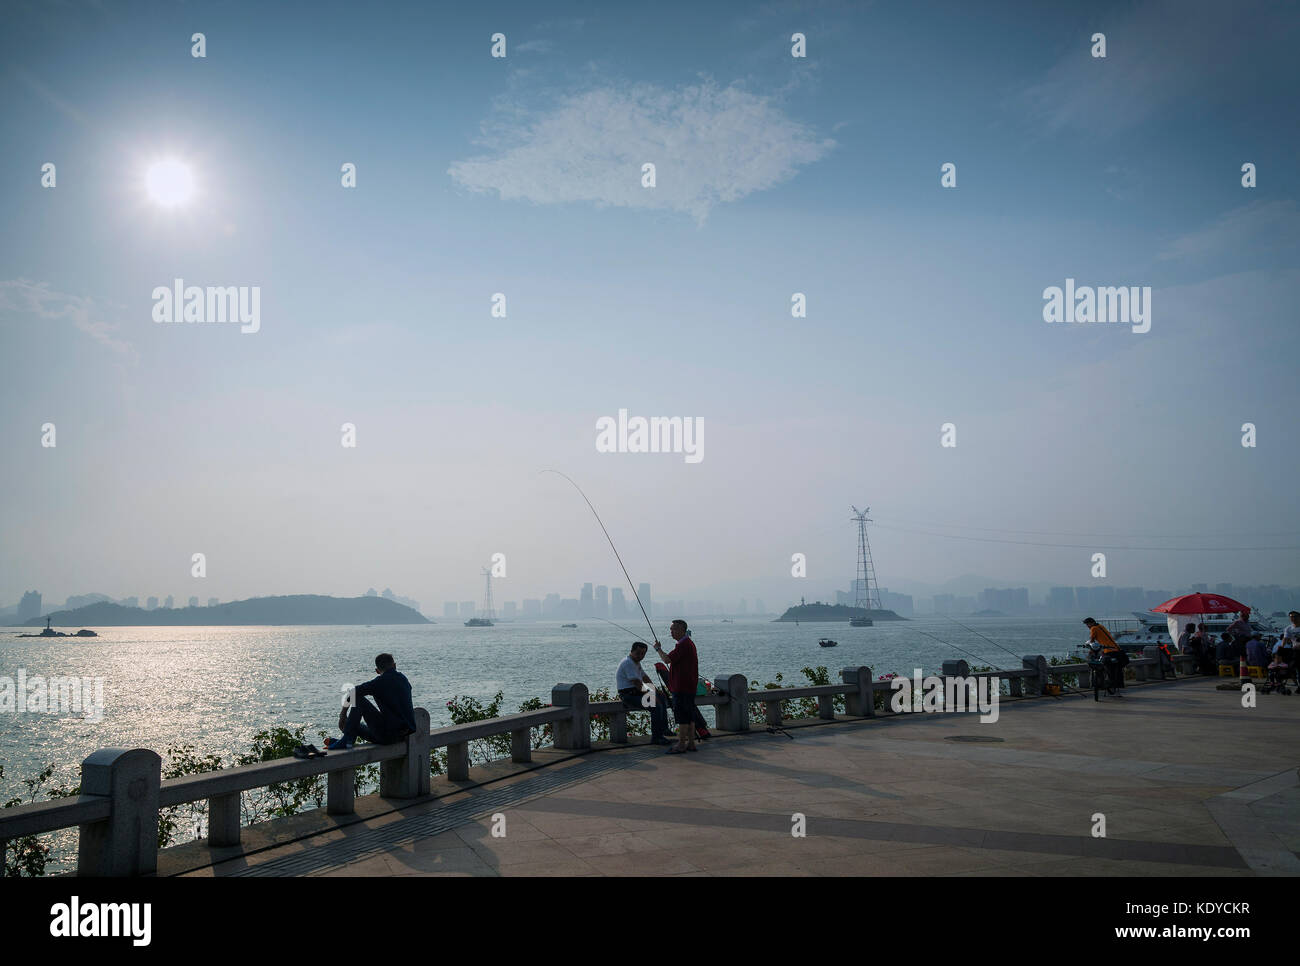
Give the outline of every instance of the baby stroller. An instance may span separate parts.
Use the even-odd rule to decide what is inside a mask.
[[[712,736],[697,705],[694,709],[693,718],[696,738],[700,740],[709,740]],[[658,676],[662,683],[662,689],[664,693],[669,693],[668,669],[666,664],[656,661],[655,668]],[[708,692],[707,682],[700,679],[697,685],[697,696],[707,694]]]
[[[1268,673],[1266,682],[1261,689],[1262,693],[1271,693],[1275,691],[1284,695],[1288,695],[1292,693],[1286,683],[1294,671],[1293,649],[1289,647],[1281,647],[1275,654],[1268,667]]]

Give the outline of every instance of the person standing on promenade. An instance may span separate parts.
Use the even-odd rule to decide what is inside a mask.
[[[667,750],[671,754],[696,751],[694,728],[695,697],[698,684],[698,655],[685,621],[677,618],[670,624],[670,634],[677,643],[672,653],[665,653],[659,641],[655,639],[654,648],[669,666],[669,687],[673,697],[674,715],[678,724],[678,743]]]
[[[628,711],[649,710],[651,716],[652,744],[669,745],[668,735],[667,710],[664,702],[659,700],[651,680],[641,667],[641,662],[648,650],[648,644],[638,641],[633,644],[629,655],[622,660],[616,672],[616,686],[624,707]],[[652,685],[649,691],[653,696],[648,707],[643,703],[643,683]]]
[[[1232,642],[1234,650],[1232,657],[1238,659],[1246,654],[1247,643],[1254,632],[1249,622],[1250,612],[1249,608],[1245,608],[1239,614],[1236,620],[1229,625],[1226,631]]]

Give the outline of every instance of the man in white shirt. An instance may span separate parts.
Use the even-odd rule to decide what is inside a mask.
[[[666,701],[653,689],[653,683],[642,669],[640,663],[648,651],[648,645],[638,641],[633,644],[629,655],[622,660],[616,672],[616,688],[627,712],[649,710],[651,715],[652,744],[669,744]],[[651,684],[649,706],[643,695],[643,684]]]

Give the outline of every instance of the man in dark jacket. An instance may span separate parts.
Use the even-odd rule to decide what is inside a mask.
[[[393,744],[415,732],[416,727],[413,709],[411,685],[406,677],[398,671],[393,656],[385,653],[377,656],[375,662],[376,677],[370,681],[356,686],[350,690],[339,720],[342,731],[342,739],[326,739],[327,751],[349,750],[357,736],[374,744]],[[378,707],[367,698],[372,696],[378,703]]]

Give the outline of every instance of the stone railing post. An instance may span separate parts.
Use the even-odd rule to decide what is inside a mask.
[[[430,795],[430,716],[426,709],[414,708],[416,732],[406,738],[406,754],[402,757],[382,761],[380,773],[380,797],[403,798],[414,798]]]
[[[241,793],[235,792],[208,798],[209,847],[221,847],[236,846],[240,844],[242,822],[241,807]]]
[[[571,715],[567,718],[556,721],[554,725],[554,747],[563,750],[584,750],[590,748],[590,733],[589,694],[587,686],[581,683],[573,684],[557,684],[552,691],[552,702],[553,707],[570,709]]]
[[[96,751],[84,760],[82,768],[82,794],[102,796],[110,800],[111,814],[107,820],[80,825],[77,875],[122,877],[154,874],[157,870],[159,800],[161,785],[161,757],[154,752],[144,749],[130,750],[109,748]]]
[[[817,699],[818,701],[818,718],[825,720],[834,720],[835,716],[834,707],[834,695],[819,695]]]
[[[610,743],[626,744],[628,741],[628,733],[627,710],[621,710],[610,714]]]
[[[714,679],[714,687],[728,699],[716,706],[717,726],[720,730],[743,732],[749,730],[748,681],[744,674],[719,674]]]
[[[327,815],[346,815],[353,814],[355,810],[355,767],[351,767],[327,773]]]
[[[1143,656],[1151,659],[1155,661],[1155,667],[1159,673],[1155,676],[1162,680],[1166,679],[1166,674],[1164,664],[1159,646],[1155,645],[1148,645],[1143,648]],[[1154,677],[1152,675],[1148,675],[1148,678]]]
[[[1034,672],[1032,678],[1026,679],[1031,682],[1027,690],[1027,694],[1039,696],[1045,694],[1045,687],[1050,681],[1047,659],[1041,655],[1023,656],[1022,661],[1023,669]]]
[[[511,760],[515,763],[528,763],[532,761],[531,729],[523,728],[511,731]]]
[[[847,685],[856,685],[856,691],[851,691],[846,694],[846,713],[851,716],[865,717],[874,716],[873,682],[871,668],[863,666],[841,669],[841,680]]]

